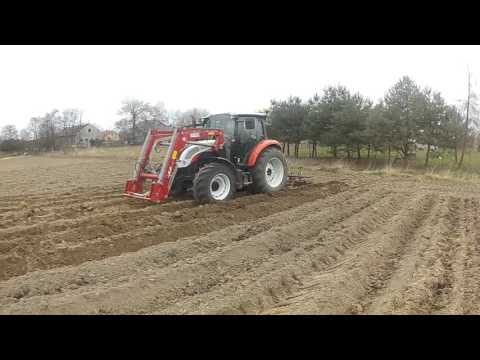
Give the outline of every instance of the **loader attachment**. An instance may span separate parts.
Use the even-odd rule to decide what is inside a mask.
[[[191,144],[195,144],[198,140],[209,140],[213,138],[215,140],[212,146],[213,151],[222,148],[224,143],[223,134],[222,130],[197,128],[175,128],[172,130],[166,130],[150,129],[143,145],[139,159],[136,163],[132,179],[127,180],[124,191],[124,196],[158,202],[167,199],[177,170],[176,161],[184,149]],[[150,156],[153,150],[157,151],[162,146],[167,148],[165,156],[161,165],[159,166],[150,163]],[[144,189],[146,180],[151,181],[149,189]]]

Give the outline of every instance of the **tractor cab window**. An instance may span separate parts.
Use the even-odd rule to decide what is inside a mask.
[[[235,123],[233,119],[232,120],[230,116],[213,116],[205,120],[203,127],[205,128],[214,129],[219,129],[223,131],[224,135],[226,138],[231,137],[229,138],[233,137],[234,133]]]
[[[251,139],[258,141],[264,138],[264,132],[262,124],[263,123],[254,117],[238,117],[238,135],[241,141],[247,141]]]
[[[246,131],[247,130],[251,130],[255,129],[255,119],[253,118],[246,118],[244,122]]]

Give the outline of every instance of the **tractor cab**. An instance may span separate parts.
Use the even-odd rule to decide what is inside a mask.
[[[212,115],[202,118],[202,127],[210,129],[219,129],[223,131],[225,143],[224,145],[226,158],[235,164],[241,165],[246,163],[248,154],[255,146],[258,142],[267,138],[265,124],[267,115],[260,113],[249,113],[233,114],[227,113],[225,114],[218,114]]]

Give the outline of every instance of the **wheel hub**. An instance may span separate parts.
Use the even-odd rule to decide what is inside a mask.
[[[212,179],[210,183],[210,192],[212,197],[216,200],[223,200],[227,197],[230,192],[230,186],[231,188],[230,180],[228,176],[224,174],[216,174]]]
[[[284,178],[284,168],[283,164],[281,160],[277,158],[271,158],[267,163],[266,167],[265,172],[266,181],[268,185],[274,188],[279,186],[282,182]]]

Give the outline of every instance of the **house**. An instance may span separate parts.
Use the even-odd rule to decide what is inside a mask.
[[[90,124],[86,124],[79,127],[78,130],[75,135],[75,145],[78,145],[84,147],[88,147],[92,146],[97,138],[97,137],[100,132],[100,130],[94,126]]]
[[[422,144],[416,143],[415,146],[416,150],[427,150],[428,146],[427,144]],[[438,146],[434,145],[431,145],[430,148],[431,151],[436,151],[438,150]]]
[[[98,135],[98,139],[101,140],[106,143],[113,143],[121,141],[120,136],[117,132],[110,130],[105,130],[107,131],[100,132]]]
[[[61,146],[73,146],[88,147],[92,146],[97,138],[100,131],[98,128],[91,124],[87,123],[82,125],[70,127],[62,130],[60,135],[56,136],[56,143]]]

